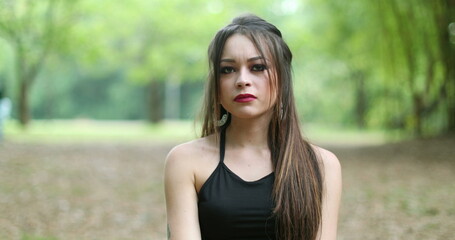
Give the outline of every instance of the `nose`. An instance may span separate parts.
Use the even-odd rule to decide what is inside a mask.
[[[248,87],[246,86],[251,86],[250,76],[246,70],[241,70],[239,73],[236,83],[236,86],[239,88]]]

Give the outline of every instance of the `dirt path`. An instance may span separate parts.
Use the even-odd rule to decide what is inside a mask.
[[[339,228],[340,235],[339,239],[427,239],[451,239],[455,234],[455,175],[455,137],[420,141],[416,141],[372,147],[358,148],[332,148],[342,162],[343,172],[343,195]]]
[[[162,182],[163,160],[173,144],[141,143],[40,144],[3,142],[0,146],[0,239],[165,239],[165,212]],[[450,239],[455,233],[455,137],[442,138],[368,147],[336,146],[324,146],[337,154],[342,163],[344,186],[339,229],[339,239]]]

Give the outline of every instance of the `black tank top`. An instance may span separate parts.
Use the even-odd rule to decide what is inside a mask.
[[[214,171],[200,189],[198,203],[199,220],[202,238],[204,240],[260,240],[276,239],[275,232],[275,220],[272,216],[272,211],[274,206],[272,198],[272,189],[275,177],[273,173],[253,182],[246,182],[228,168],[224,163],[225,141],[225,130],[222,130],[220,140],[220,162]]]

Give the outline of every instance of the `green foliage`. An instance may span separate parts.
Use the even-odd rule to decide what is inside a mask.
[[[344,114],[348,114],[345,119],[360,126],[382,127],[406,129],[418,135],[430,135],[454,128],[451,124],[454,115],[453,111],[455,75],[452,69],[455,64],[455,47],[446,36],[446,28],[455,17],[455,4],[445,1],[414,1],[410,2],[393,0],[382,1],[375,3],[364,1],[351,1],[347,2],[314,0],[310,1],[312,6],[317,9],[317,17],[313,18],[315,27],[313,36],[325,36],[318,42],[314,41],[322,54],[317,54],[326,64],[316,64],[314,72],[322,73],[319,78],[330,78],[331,80],[323,80],[327,85],[329,81],[344,82],[337,85],[329,86],[331,96],[324,94],[329,104],[328,111],[333,110],[334,101],[327,99],[338,99],[336,105],[342,109]],[[336,121],[342,122],[338,114],[334,114]]]
[[[61,0],[38,1],[24,0],[10,1],[0,0],[0,30],[0,85],[6,86],[10,97],[17,100],[19,93],[12,90],[20,84],[18,77],[27,75],[31,71],[18,65],[18,54],[10,31],[23,34],[27,57],[24,61],[32,65],[42,59],[39,53],[48,48],[53,50],[46,53],[46,61],[35,66],[40,69],[34,89],[30,92],[31,110],[35,118],[159,119],[163,117],[194,118],[198,113],[207,72],[207,48],[216,31],[240,13],[253,12],[272,22],[280,28],[294,55],[295,95],[300,117],[304,122],[319,122],[345,126],[400,129],[428,134],[437,134],[450,127],[450,110],[453,106],[455,92],[453,62],[454,44],[450,42],[446,32],[448,23],[455,21],[453,4],[445,0],[408,2],[389,0],[375,3],[358,0],[348,1],[318,0],[300,1],[296,0],[234,1],[132,0],[125,4],[117,1]],[[49,42],[45,37],[50,22],[56,32]],[[53,19],[43,18],[48,8],[54,2]],[[177,86],[179,96],[169,96],[171,86]],[[14,12],[6,11],[14,6]],[[16,109],[20,102],[14,101]]]
[[[21,240],[56,240],[59,238],[53,237],[41,237],[33,235],[26,234],[21,237]]]

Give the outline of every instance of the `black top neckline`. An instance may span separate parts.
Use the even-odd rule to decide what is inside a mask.
[[[229,173],[242,182],[249,184],[259,183],[265,179],[266,179],[275,175],[273,171],[270,173],[256,180],[249,181],[245,180],[229,168],[224,162],[225,153],[226,133],[226,128],[224,128],[221,130],[220,137],[220,160],[219,164],[221,164],[223,168],[225,168]]]

